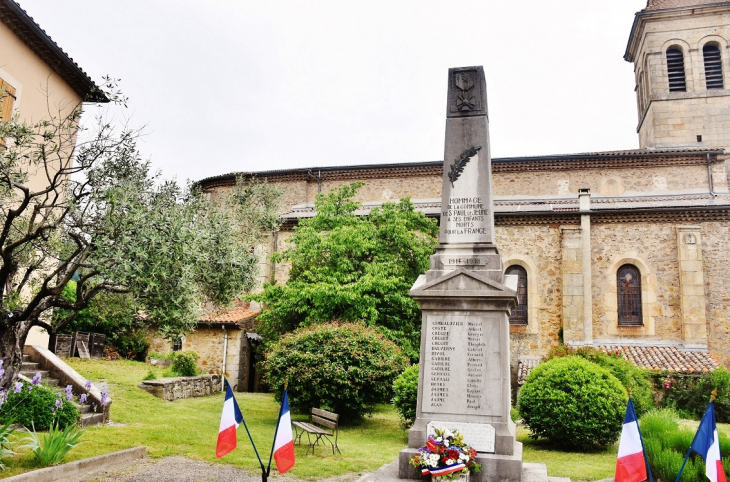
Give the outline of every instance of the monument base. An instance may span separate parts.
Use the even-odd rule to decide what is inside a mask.
[[[494,428],[494,454],[503,455],[513,455],[516,437],[516,426],[510,419],[506,422],[496,422],[490,421],[486,422]],[[422,447],[428,438],[427,427],[429,420],[422,418],[417,418],[414,424],[408,432],[409,448],[415,448]],[[468,418],[461,416],[464,422],[469,422]],[[457,418],[452,416],[451,418]]]
[[[523,469],[522,454],[522,443],[518,442],[514,442],[511,455],[489,454],[484,454],[480,453],[476,458],[476,462],[482,466],[482,470],[478,473],[471,473],[470,482],[521,482]],[[399,479],[422,480],[431,480],[431,476],[423,476],[420,470],[410,464],[410,459],[419,451],[414,448],[405,448],[399,454]]]

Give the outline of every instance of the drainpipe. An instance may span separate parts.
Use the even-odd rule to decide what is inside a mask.
[[[221,382],[222,386],[221,391],[225,391],[225,384],[226,362],[227,354],[228,336],[228,332],[224,326],[221,326],[225,334],[224,341],[224,348],[222,364],[222,378]]]
[[[273,249],[273,253],[277,253],[278,251],[278,231],[274,231]],[[276,278],[275,279],[276,264],[273,260],[271,263],[271,282],[274,282]]]
[[[316,180],[318,184],[318,193],[321,193],[322,186],[321,175],[321,170],[318,171],[318,175],[316,177],[312,174],[312,170],[310,169],[309,168],[308,173],[308,174],[311,178]]]
[[[714,191],[714,187],[711,168],[710,154],[709,152],[706,154],[707,160],[708,180],[710,192],[711,195],[715,196],[717,195]]]

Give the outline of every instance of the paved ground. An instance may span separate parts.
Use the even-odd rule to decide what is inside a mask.
[[[63,479],[57,482],[235,482],[261,482],[261,474],[248,471],[221,464],[209,464],[179,456],[156,459],[145,458],[137,463],[124,467],[88,474],[82,477],[76,477]],[[332,478],[320,479],[324,482],[352,482],[358,479],[362,474],[350,474]],[[272,473],[269,477],[269,481],[284,482],[302,481],[297,479]],[[271,472],[277,472],[273,468]]]

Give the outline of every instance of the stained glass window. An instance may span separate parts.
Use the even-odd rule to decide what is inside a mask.
[[[618,318],[618,324],[628,326],[639,326],[643,325],[642,316],[641,286],[641,276],[639,270],[635,266],[626,264],[620,267],[617,273]]]
[[[522,266],[514,265],[505,270],[507,275],[517,275],[518,279],[517,290],[518,304],[513,310],[509,320],[511,324],[528,324],[528,312],[527,275],[526,271]]]

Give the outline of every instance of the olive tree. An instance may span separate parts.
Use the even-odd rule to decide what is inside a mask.
[[[277,202],[280,188],[259,181],[239,182],[226,198],[211,202],[190,186],[182,186],[173,180],[163,180],[139,154],[136,144],[140,132],[108,123],[102,115],[88,128],[80,129],[81,105],[66,117],[53,117],[34,124],[25,124],[16,117],[0,125],[0,214],[0,359],[4,362],[0,385],[7,388],[20,367],[24,342],[31,328],[38,325],[53,333],[64,327],[101,292],[130,293],[146,315],[145,319],[167,337],[192,330],[204,303],[225,306],[255,285],[258,263],[253,248],[267,232],[278,229]],[[71,279],[77,281],[74,301],[60,295]],[[64,316],[50,316],[54,308],[62,308]],[[123,101],[117,94],[110,97]]]

